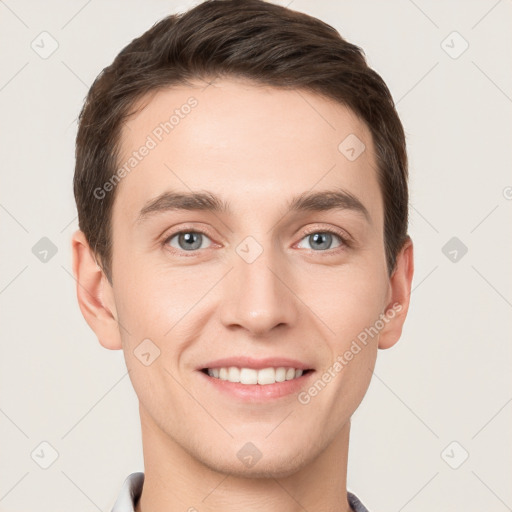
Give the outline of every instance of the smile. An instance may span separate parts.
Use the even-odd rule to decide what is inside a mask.
[[[268,385],[287,381],[295,379],[310,371],[288,367],[270,367],[258,369],[230,366],[231,367],[208,368],[201,370],[211,377],[233,383],[238,383],[248,385]]]

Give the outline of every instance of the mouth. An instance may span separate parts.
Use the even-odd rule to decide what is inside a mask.
[[[230,366],[226,367],[204,368],[200,371],[212,378],[232,383],[236,383],[249,386],[253,385],[265,386],[297,379],[312,372],[312,369],[306,369],[290,367],[270,367],[258,369],[242,367]]]
[[[287,357],[275,356],[270,356],[263,358],[256,358],[245,355],[234,356],[206,361],[196,367],[196,374],[202,379],[205,386],[205,391],[212,400],[221,397],[253,404],[272,403],[276,400],[290,400],[296,394],[309,385],[313,376],[316,372],[310,363]]]

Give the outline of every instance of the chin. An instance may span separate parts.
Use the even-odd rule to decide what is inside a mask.
[[[304,450],[295,450],[292,456],[283,453],[278,453],[274,450],[266,457],[264,451],[261,457],[254,465],[250,466],[245,464],[238,458],[236,453],[234,458],[226,458],[226,453],[214,459],[195,456],[207,467],[213,471],[241,478],[255,479],[284,478],[291,476],[300,470],[308,464],[308,459],[305,457]]]

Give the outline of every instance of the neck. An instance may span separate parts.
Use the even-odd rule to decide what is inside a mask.
[[[154,424],[141,408],[141,420],[145,475],[142,493],[134,512],[172,512],[186,510],[192,512],[212,512],[221,510],[225,512],[255,512],[263,509],[267,512],[347,512],[352,511],[347,501],[346,478],[350,421],[345,425],[327,448],[312,461],[289,476],[278,478],[246,478],[218,472],[195,459]]]

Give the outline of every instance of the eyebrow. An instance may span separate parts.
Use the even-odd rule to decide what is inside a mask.
[[[157,213],[180,210],[195,211],[207,211],[217,213],[231,214],[230,204],[211,192],[181,192],[167,191],[148,201],[141,210],[136,221],[138,223]],[[341,189],[312,192],[306,192],[292,198],[287,205],[287,211],[292,212],[314,211],[318,212],[334,210],[349,210],[359,214],[371,224],[371,218],[366,208],[358,198],[349,192]]]

